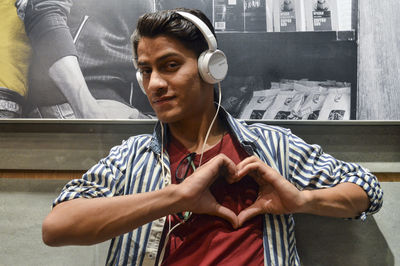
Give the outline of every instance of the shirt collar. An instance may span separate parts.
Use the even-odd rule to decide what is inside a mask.
[[[233,134],[248,153],[253,153],[254,143],[261,137],[258,133],[250,130],[248,125],[243,121],[238,120],[233,117],[221,106],[219,111],[219,115],[223,122],[227,124],[230,131]],[[160,154],[161,150],[162,136],[162,128],[164,131],[164,147],[166,144],[166,137],[168,133],[168,128],[165,124],[161,128],[161,122],[157,121],[156,125],[155,125],[151,141],[149,146],[155,153]]]

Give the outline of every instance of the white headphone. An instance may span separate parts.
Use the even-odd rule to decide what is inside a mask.
[[[227,59],[225,55],[222,51],[217,49],[217,42],[215,37],[209,28],[201,19],[194,15],[190,13],[181,11],[175,11],[180,15],[191,22],[200,30],[208,44],[208,50],[202,52],[198,59],[198,70],[200,75],[204,81],[210,84],[215,84],[223,80],[226,76],[228,69]],[[133,48],[133,55],[134,57],[133,62],[136,69],[136,77],[141,89],[145,93],[143,85],[143,81],[142,74],[138,68],[137,61],[137,56]]]

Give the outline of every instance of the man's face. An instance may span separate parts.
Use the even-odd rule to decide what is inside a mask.
[[[137,51],[139,68],[143,76],[143,85],[150,103],[156,113],[158,118],[163,122],[170,123],[181,121],[187,119],[194,119],[199,118],[204,112],[206,107],[206,103],[212,101],[213,93],[212,86],[204,82],[198,73],[197,56],[194,52],[188,49],[177,39],[162,35],[153,38],[143,37],[139,40]]]

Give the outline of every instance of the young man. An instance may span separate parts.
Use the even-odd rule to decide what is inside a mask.
[[[158,262],[167,265],[300,265],[295,245],[293,213],[306,213],[338,217],[364,217],[379,210],[382,204],[382,191],[375,177],[358,165],[339,161],[322,152],[320,146],[307,144],[286,129],[259,124],[248,125],[235,119],[214,104],[213,84],[208,83],[198,66],[202,52],[210,48],[210,37],[205,37],[189,17],[180,10],[168,10],[144,15],[140,18],[133,39],[135,62],[138,68],[139,81],[160,121],[155,128],[153,135],[135,136],[112,149],[109,156],[103,159],[80,179],[69,182],[54,203],[55,207],[43,223],[43,239],[46,244],[54,246],[75,244],[82,245],[92,244],[112,239],[106,264],[133,265],[146,265]],[[212,25],[202,13],[196,10],[183,10],[199,18],[212,30]],[[219,109],[218,118],[212,122]],[[206,137],[209,127],[211,133]]]
[[[1,2],[0,7],[0,14],[2,14],[2,18],[0,22],[0,41],[1,39],[0,49],[0,119],[7,118],[20,118],[22,115],[22,111],[25,99],[28,93],[27,75],[29,62],[31,53],[31,48],[22,23],[18,17],[14,7],[15,0],[6,0]]]

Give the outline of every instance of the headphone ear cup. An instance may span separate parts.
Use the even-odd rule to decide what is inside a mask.
[[[146,95],[146,93],[144,89],[143,82],[143,78],[141,73],[138,69],[136,72],[136,77],[139,85],[143,93]]]
[[[213,84],[217,83],[223,80],[227,76],[228,68],[227,59],[225,55],[221,50],[217,50],[213,51],[207,50],[200,55],[198,59],[198,65],[199,73],[203,80],[208,83]]]

